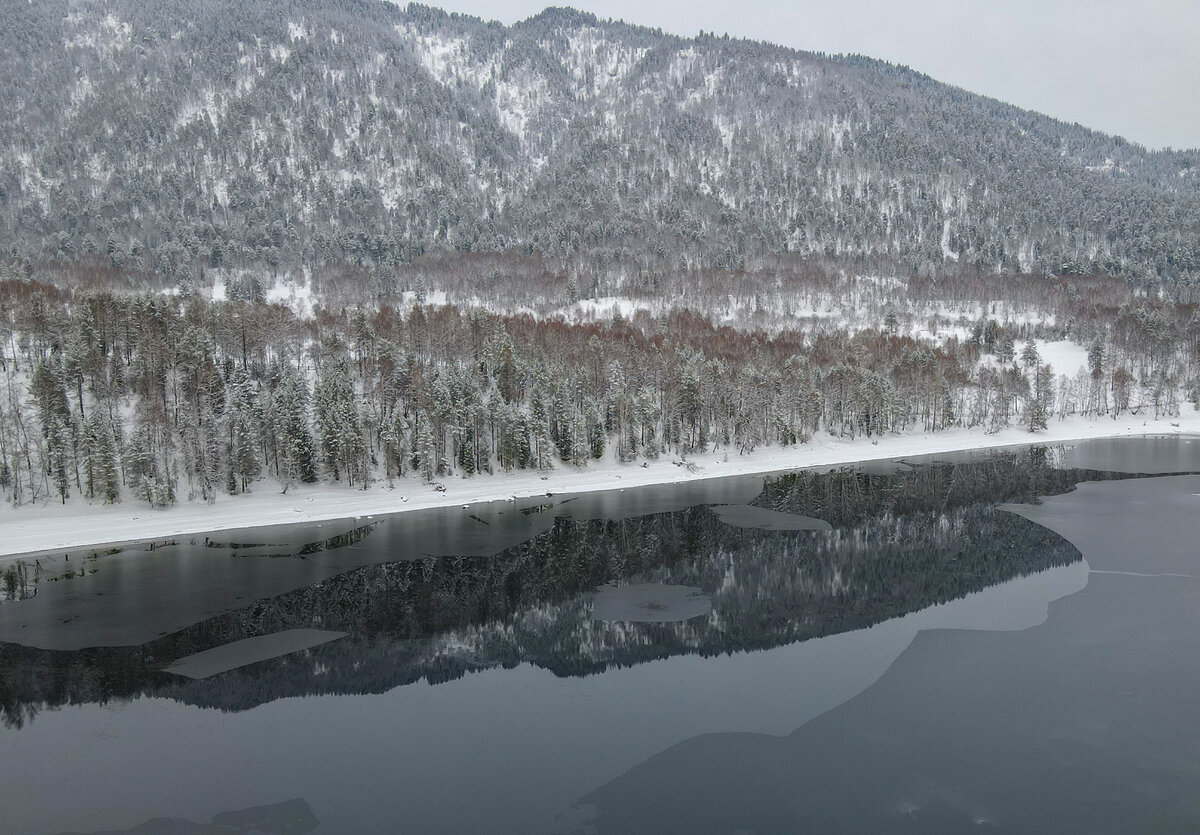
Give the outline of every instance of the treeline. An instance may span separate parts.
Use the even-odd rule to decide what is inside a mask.
[[[130,497],[156,505],[246,491],[264,476],[289,486],[324,481],[360,486],[411,474],[432,481],[450,476],[706,453],[736,456],[761,446],[801,444],[820,431],[844,437],[967,426],[990,432],[1014,424],[1037,430],[1058,416],[1147,410],[1155,415],[1176,413],[1182,396],[1199,399],[1200,319],[1191,308],[1145,298],[1070,327],[1089,342],[1088,370],[1075,376],[1056,375],[1029,340],[1029,329],[981,317],[964,337],[924,343],[897,331],[895,315],[874,330],[785,329],[770,333],[726,327],[688,310],[584,324],[439,306],[347,308],[300,318],[286,307],[251,301],[212,302],[198,296],[71,291],[23,280],[2,285],[3,397],[0,406],[0,482],[13,504],[80,494],[105,503]]]

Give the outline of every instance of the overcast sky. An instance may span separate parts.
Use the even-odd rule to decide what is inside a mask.
[[[571,5],[594,13],[689,36],[700,30],[764,40],[804,49],[834,53],[855,52],[911,66],[938,79],[1060,118],[1126,137],[1152,147],[1200,148],[1200,0],[741,0],[737,3],[711,0],[554,0],[555,5]],[[424,0],[431,5],[510,23],[537,13],[550,2],[534,0]]]

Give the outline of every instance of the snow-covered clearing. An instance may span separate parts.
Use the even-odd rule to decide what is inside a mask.
[[[265,298],[268,303],[285,304],[294,313],[301,318],[308,319],[312,318],[314,309],[314,300],[310,281],[306,270],[302,280],[287,280],[283,278],[277,278],[274,284],[266,291]]]
[[[557,319],[571,323],[609,322],[618,316],[632,321],[640,311],[656,318],[675,312],[690,311],[712,319],[717,324],[738,329],[757,329],[773,335],[789,328],[817,331],[848,330],[851,334],[880,328],[886,311],[892,310],[899,315],[898,332],[942,346],[952,337],[964,342],[971,337],[971,325],[991,318],[1008,327],[1055,327],[1057,315],[1010,302],[910,301],[900,296],[894,279],[856,276],[853,287],[840,294],[818,291],[745,293],[694,297],[634,297],[615,295],[588,297],[563,306],[548,298],[523,298],[519,303],[472,292],[429,289],[422,291],[423,303],[432,307],[449,304],[465,309],[482,308],[501,315],[528,315],[539,320]],[[397,295],[397,307],[405,312],[417,304],[419,293],[409,289]],[[268,301],[277,301],[278,289],[267,295]]]
[[[78,500],[64,506],[52,501],[35,507],[5,508],[0,512],[0,558],[168,538],[214,531],[372,516],[426,508],[471,504],[541,495],[582,493],[777,471],[988,448],[1146,434],[1200,434],[1200,412],[1188,410],[1183,416],[1155,419],[1146,414],[1096,418],[1075,417],[1051,422],[1048,430],[1032,434],[1016,426],[991,435],[968,429],[847,440],[821,435],[804,444],[788,447],[764,447],[748,455],[722,450],[689,458],[692,469],[666,458],[642,464],[622,464],[609,459],[582,469],[564,466],[548,472],[528,471],[446,480],[444,493],[417,479],[398,479],[392,486],[380,481],[366,490],[330,485],[294,487],[284,495],[269,481],[259,481],[254,493],[221,497],[212,505],[191,501],[161,510],[131,501],[111,506],[88,504]]]
[[[1082,346],[1067,340],[1048,342],[1041,340],[1036,340],[1035,345],[1039,353],[1041,361],[1051,365],[1055,375],[1075,376],[1079,371],[1087,369],[1088,355],[1087,349]]]

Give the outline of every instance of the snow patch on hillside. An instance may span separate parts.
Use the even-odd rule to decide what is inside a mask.
[[[949,245],[950,237],[950,229],[951,221],[947,219],[943,221],[942,237],[940,243],[943,257],[952,261],[957,261],[959,257],[957,253],[952,250]]]
[[[498,80],[495,84],[495,100],[499,117],[504,127],[519,138],[523,138],[530,122],[549,100],[548,87],[545,79],[540,77],[527,77],[516,81]]]
[[[466,39],[441,35],[419,35],[413,28],[397,25],[396,31],[414,46],[418,59],[434,78],[444,83],[452,81],[457,77],[459,69],[468,63],[467,57],[470,43]]]
[[[265,298],[268,303],[285,305],[299,317],[307,319],[312,318],[314,309],[314,298],[308,272],[306,268],[302,276],[299,280],[285,276],[278,277],[275,283],[266,291]]]
[[[93,49],[108,58],[112,53],[124,50],[130,44],[132,28],[130,24],[109,13],[99,21],[97,28],[91,31],[82,31],[63,39],[64,46],[68,49]],[[66,20],[68,24],[84,22],[80,17],[68,16]]]
[[[641,58],[647,53],[649,49],[623,47],[607,39],[602,29],[586,26],[568,33],[569,55],[567,66],[578,86],[594,94],[611,94],[621,83]]]
[[[1041,340],[1035,340],[1035,346],[1040,354],[1041,363],[1049,363],[1052,367],[1055,375],[1063,375],[1072,377],[1082,370],[1086,370],[1088,361],[1088,351],[1082,346],[1066,340],[1048,342]]]
[[[612,320],[618,315],[627,320],[632,318],[639,309],[655,312],[651,305],[631,299],[611,296],[602,298],[582,299],[574,305],[556,310],[555,313],[569,320],[579,321]]]

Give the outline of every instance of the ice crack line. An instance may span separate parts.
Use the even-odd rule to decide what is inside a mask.
[[[1200,579],[1198,575],[1165,572],[1163,573],[1146,573],[1130,571],[1114,570],[1099,570],[1093,569],[1088,573],[1119,575],[1141,577],[1170,577]]]

